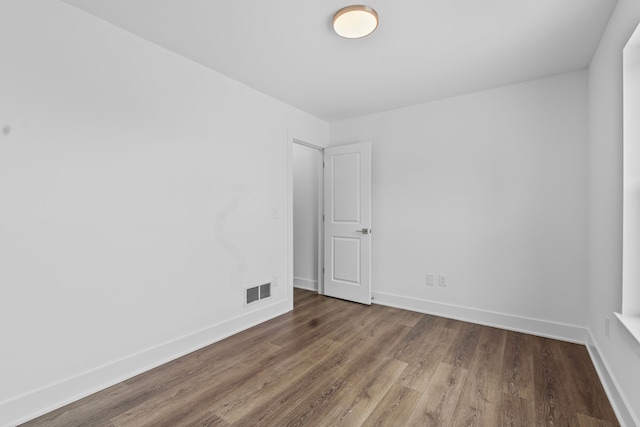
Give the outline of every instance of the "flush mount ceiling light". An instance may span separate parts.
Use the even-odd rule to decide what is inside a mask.
[[[342,37],[354,39],[364,37],[372,33],[378,27],[378,14],[374,9],[368,6],[360,5],[353,5],[341,9],[334,14],[333,21],[333,27],[336,33]]]

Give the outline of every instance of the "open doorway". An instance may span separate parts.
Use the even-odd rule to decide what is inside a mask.
[[[369,305],[372,299],[371,292],[371,141],[321,148],[291,139],[289,144],[288,193],[288,263],[289,293],[295,288],[309,290],[324,295]]]
[[[321,226],[323,206],[323,171],[322,167],[323,153],[321,148],[294,140],[292,153],[293,167],[293,287],[323,293],[322,284],[322,231]]]

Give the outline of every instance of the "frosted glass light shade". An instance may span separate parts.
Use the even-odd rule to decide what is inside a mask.
[[[353,5],[341,9],[334,15],[333,22],[334,29],[338,35],[347,38],[359,38],[364,37],[372,33],[378,27],[378,14],[374,9],[368,6],[360,5]]]

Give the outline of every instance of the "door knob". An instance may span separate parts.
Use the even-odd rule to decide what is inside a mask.
[[[368,234],[372,233],[370,232],[372,231],[368,228],[362,228],[362,230],[356,230],[357,233]]]

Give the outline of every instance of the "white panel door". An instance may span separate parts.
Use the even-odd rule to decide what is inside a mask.
[[[371,142],[325,148],[324,153],[324,264],[325,268],[324,279],[324,294],[330,296],[365,304],[371,304]]]

